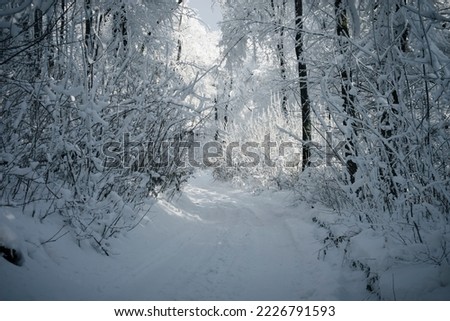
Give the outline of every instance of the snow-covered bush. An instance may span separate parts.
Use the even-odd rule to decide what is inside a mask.
[[[144,214],[138,212],[151,196],[178,189],[189,173],[189,169],[175,165],[175,155],[166,155],[166,147],[184,139],[191,128],[195,108],[181,104],[191,93],[194,83],[182,79],[176,67],[177,41],[172,32],[172,17],[177,13],[176,4],[150,2],[131,5],[121,2],[87,1],[68,2],[42,2],[22,7],[13,3],[1,4],[6,13],[1,15],[1,95],[0,198],[3,206],[21,206],[24,213],[44,221],[56,216],[62,226],[69,227],[78,243],[87,240],[103,253],[108,254],[106,240],[118,232],[131,230]]]

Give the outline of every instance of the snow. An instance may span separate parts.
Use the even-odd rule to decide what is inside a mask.
[[[0,223],[1,223],[0,228],[0,245],[4,246],[10,249],[14,249],[18,250],[21,246],[21,242],[17,234],[8,226],[7,222],[8,218],[13,220],[15,218],[11,215],[5,215]]]
[[[256,195],[236,188],[229,184],[213,181],[209,173],[200,172],[185,188],[183,194],[172,202],[162,199],[153,207],[141,225],[131,233],[113,241],[114,254],[110,257],[102,256],[87,247],[77,247],[69,236],[38,246],[56,232],[49,224],[43,225],[21,215],[19,211],[9,211],[7,215],[15,217],[17,230],[21,224],[23,234],[31,237],[26,240],[27,246],[26,264],[20,268],[1,259],[0,274],[4,276],[0,293],[0,299],[41,300],[105,299],[126,300],[295,300],[306,299],[355,299],[364,295],[363,279],[358,275],[360,285],[352,288],[346,285],[350,276],[326,262],[318,262],[317,251],[322,246],[316,238],[316,227],[312,224],[306,208],[290,206],[290,194],[282,192],[269,192]]]
[[[0,215],[0,256],[6,259],[9,258],[8,261],[16,262],[14,264],[22,265],[24,263],[24,259],[22,254],[24,246],[23,245],[23,241],[20,237],[11,226],[14,222],[15,217],[7,212],[5,215]]]
[[[332,215],[326,209],[305,204],[293,205],[292,194],[282,191],[264,191],[257,194],[235,187],[230,183],[216,182],[208,171],[199,171],[184,188],[183,193],[172,200],[159,199],[134,231],[111,241],[112,254],[108,257],[101,255],[83,243],[78,247],[68,234],[54,242],[50,239],[60,229],[49,220],[42,224],[21,213],[19,209],[1,208],[2,238],[9,240],[6,244],[16,246],[20,234],[23,238],[21,248],[25,255],[25,265],[18,267],[0,259],[0,272],[1,276],[0,300],[349,300],[376,299],[367,292],[364,273],[345,264],[339,253],[330,251],[323,259],[319,254],[323,247],[324,230],[312,221],[313,217]],[[380,277],[381,293],[387,299],[407,299],[450,299],[449,270],[430,265],[418,264],[414,265],[396,265]],[[355,245],[361,239],[361,247],[355,246],[355,254],[371,258],[380,257],[383,243],[375,232],[364,231],[355,236]],[[419,274],[422,279],[412,283]],[[57,235],[65,235],[63,230]]]

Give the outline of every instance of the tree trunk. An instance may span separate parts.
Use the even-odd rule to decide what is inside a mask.
[[[41,66],[42,58],[42,46],[40,42],[41,42],[43,35],[43,15],[42,11],[38,8],[37,8],[34,13],[34,41],[36,45],[36,55],[35,60],[36,66],[35,64],[36,72],[36,78],[39,78],[41,74],[41,70],[42,64]]]
[[[94,36],[92,31],[93,29],[93,15],[91,7],[91,0],[85,0],[85,31],[84,39],[85,43],[85,50],[87,73],[87,89],[91,89],[93,85],[93,64],[94,56],[93,58],[94,46],[93,41]]]
[[[345,134],[346,143],[344,146],[344,158],[346,161],[347,170],[350,176],[350,182],[355,183],[355,175],[357,171],[357,165],[351,158],[358,155],[355,148],[354,139],[356,135],[356,126],[353,120],[356,118],[356,114],[354,106],[354,96],[350,93],[351,89],[351,72],[347,70],[346,66],[344,64],[339,67],[339,73],[341,81],[341,97],[343,100],[343,108],[346,115],[343,122],[344,128],[351,127]],[[336,32],[338,39],[339,51],[340,55],[347,58],[348,42],[347,40],[350,36],[348,24],[348,20],[346,10],[342,0],[335,0]]]
[[[181,59],[182,49],[182,45],[181,36],[179,33],[179,38],[177,41],[177,56],[176,60],[178,63]],[[181,28],[183,15],[183,11],[185,3],[185,1],[183,0],[178,0],[178,5],[181,6],[181,11],[180,15],[179,20],[178,32],[181,32]]]
[[[310,104],[307,83],[307,67],[303,60],[303,55],[304,51],[303,46],[303,11],[302,0],[295,0],[295,19],[296,25],[295,48],[297,60],[300,94],[302,109],[302,138],[303,142],[302,155],[302,170],[305,170],[310,164],[310,159],[311,155],[310,146],[312,127],[311,123]]]
[[[282,96],[281,103],[281,107],[283,115],[288,119],[288,113],[287,104],[288,100],[285,85],[287,77],[286,61],[285,54],[284,44],[285,28],[283,25],[283,18],[285,17],[286,9],[286,0],[282,0],[281,7],[278,5],[276,8],[274,1],[275,0],[271,0],[271,4],[273,12],[273,17],[275,21],[275,31],[278,32],[277,54],[278,56],[280,68],[280,75],[282,80],[281,95]],[[277,16],[277,10],[278,12],[278,19]]]

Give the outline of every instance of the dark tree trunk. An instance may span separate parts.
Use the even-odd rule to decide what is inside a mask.
[[[42,51],[42,47],[40,43],[41,39],[43,36],[43,15],[41,10],[40,9],[36,9],[34,13],[34,41],[37,45],[36,46],[36,55],[35,59],[36,67],[35,65],[36,71],[36,78],[39,78],[41,74]]]
[[[85,22],[85,53],[86,57],[87,75],[87,86],[90,90],[93,86],[93,55],[94,49],[93,38],[94,36],[92,31],[93,29],[93,15],[91,7],[91,0],[85,0],[85,15],[86,13]]]
[[[126,4],[122,3],[119,10],[115,12],[113,17],[114,23],[114,27],[113,32],[114,36],[117,40],[120,36],[123,47],[122,51],[125,53],[127,50],[128,41],[127,18],[125,5]],[[120,47],[118,43],[117,48],[118,51]]]
[[[356,126],[354,122],[356,115],[354,104],[354,96],[350,94],[351,88],[351,71],[348,71],[345,65],[339,67],[339,71],[341,82],[341,97],[343,100],[343,105],[344,111],[347,115],[343,122],[344,127],[351,126],[351,133],[349,136],[346,132],[346,143],[344,147],[344,158],[346,161],[347,170],[350,176],[350,182],[355,183],[355,175],[357,171],[357,165],[351,158],[357,156],[357,153],[355,148],[354,139],[356,135]],[[343,0],[335,0],[336,32],[338,37],[339,49],[339,53],[346,58],[346,52],[348,49],[348,43],[347,39],[350,37],[347,14],[345,7],[343,4]]]
[[[303,55],[304,51],[303,46],[303,11],[302,0],[295,0],[295,19],[296,25],[295,48],[297,60],[300,94],[302,109],[302,138],[303,142],[302,155],[302,170],[305,170],[310,164],[311,151],[310,146],[312,127],[311,121],[310,104],[307,83],[307,67],[303,60]]]

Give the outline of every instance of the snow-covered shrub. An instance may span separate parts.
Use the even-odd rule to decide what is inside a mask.
[[[138,211],[147,203],[151,203],[149,197],[177,189],[189,174],[189,169],[175,165],[175,155],[166,155],[166,145],[185,139],[193,123],[193,107],[185,108],[180,104],[191,94],[194,84],[182,78],[177,70],[175,61],[177,42],[172,33],[171,19],[175,12],[175,4],[145,3],[132,5],[99,1],[79,1],[64,4],[45,2],[20,9],[13,4],[1,4],[12,11],[14,15],[2,15],[1,48],[1,92],[0,198],[3,206],[21,206],[24,213],[44,221],[53,217],[63,226],[69,226],[77,242],[87,240],[103,253],[108,254],[106,240],[121,231],[131,230],[143,216]]]

